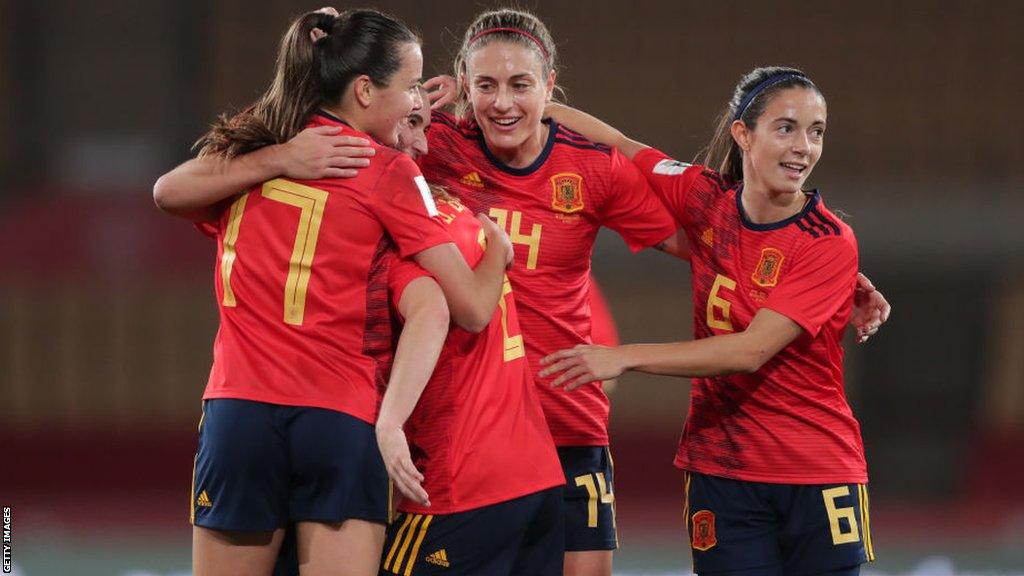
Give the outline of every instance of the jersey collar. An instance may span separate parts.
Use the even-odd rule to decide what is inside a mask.
[[[334,115],[327,111],[322,109],[318,109],[315,113],[316,115],[328,120],[332,123],[341,124],[353,129],[354,129],[348,122]]]
[[[811,196],[799,213],[780,221],[762,224],[754,223],[748,218],[742,205],[741,196],[743,189],[742,181],[736,189],[735,199],[737,210],[744,227],[756,231],[767,231],[781,229],[799,220],[816,208],[820,201],[820,195],[818,189],[803,192]]]
[[[515,176],[525,176],[531,174],[539,169],[547,159],[550,154],[555,142],[555,138],[558,127],[557,123],[550,119],[546,119],[542,122],[548,125],[549,131],[547,142],[538,157],[528,166],[521,168],[515,168],[508,165],[496,157],[488,147],[484,138],[482,129],[478,128],[477,139],[480,148],[491,163],[497,168],[502,171]]]
[[[373,136],[367,133],[354,128],[351,124],[325,110],[319,109],[313,114],[320,118],[321,122],[332,125],[339,125],[344,126],[346,130],[345,135],[352,135],[368,139],[376,145],[386,146]]]

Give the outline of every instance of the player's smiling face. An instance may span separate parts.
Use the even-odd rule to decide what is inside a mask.
[[[545,104],[549,100],[555,84],[555,75],[553,71],[544,72],[542,57],[536,50],[518,43],[495,40],[473,50],[467,57],[465,85],[475,118],[482,131],[489,148],[504,161],[514,166],[528,165],[540,154],[545,142],[545,131],[541,122]]]
[[[817,91],[801,87],[785,88],[773,95],[756,123],[755,129],[751,131],[734,126],[733,134],[744,151],[743,171],[746,189],[762,190],[772,193],[799,193],[821,155],[826,125],[826,107],[824,99]]]
[[[373,98],[370,104],[372,108],[372,118],[364,130],[383,144],[394,147],[399,143],[399,133],[410,114],[423,109],[423,101],[420,94],[420,84],[423,60],[420,46],[415,43],[407,43],[399,48],[401,64],[388,80],[386,86],[373,86]]]
[[[397,148],[402,152],[408,155],[414,160],[427,153],[428,149],[426,132],[431,122],[430,111],[425,107],[413,111],[399,127]]]

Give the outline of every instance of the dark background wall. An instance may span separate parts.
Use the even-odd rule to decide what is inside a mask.
[[[847,212],[860,240],[863,268],[894,303],[894,317],[868,345],[848,347],[848,393],[864,429],[877,508],[893,537],[922,534],[921,541],[1019,541],[1022,502],[1009,487],[1024,481],[1024,277],[1024,147],[1020,133],[1024,5],[1016,2],[545,2],[526,5],[544,18],[557,40],[567,101],[684,160],[698,154],[739,75],[760,64],[793,64],[809,72],[826,94],[830,116],[826,151],[812,179],[831,204]],[[193,431],[217,322],[209,283],[214,246],[151,206],[150,188],[156,177],[190,155],[189,146],[216,114],[248,104],[268,83],[277,42],[290,17],[312,6],[286,1],[76,2],[7,2],[0,3],[0,213],[0,427],[19,463],[0,479],[0,499],[79,503],[75,494],[101,494],[116,480],[123,494],[156,494],[157,520],[180,528],[177,494],[187,482]],[[664,499],[676,497],[678,478],[668,464],[687,406],[688,385],[682,381],[627,375],[613,396],[613,448],[619,448],[621,521],[626,534],[678,524]],[[625,341],[680,339],[691,333],[688,271],[660,254],[629,255],[614,234],[601,235],[594,267],[607,292]],[[426,73],[447,72],[461,32],[484,2],[376,2],[419,29],[425,42]]]

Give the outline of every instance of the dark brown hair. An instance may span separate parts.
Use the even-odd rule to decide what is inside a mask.
[[[344,12],[337,16],[321,12],[309,12],[295,19],[282,39],[277,58],[274,78],[269,88],[254,104],[232,117],[223,114],[196,143],[200,156],[219,155],[230,158],[270,145],[286,142],[304,128],[313,112],[325,104],[336,104],[354,79],[365,73],[377,86],[385,86],[402,64],[398,48],[405,43],[420,43],[418,36],[398,20],[375,10],[361,9]],[[310,37],[315,28],[325,34],[315,41]]]
[[[542,81],[546,81],[549,71],[556,70],[557,58],[557,49],[549,31],[542,21],[532,13],[522,10],[505,8],[479,14],[465,32],[461,46],[454,60],[454,74],[457,80],[466,74],[466,61],[471,51],[498,40],[521,45],[531,49],[542,63]],[[466,93],[460,85],[455,105],[457,116],[467,115],[470,107]]]
[[[794,68],[772,66],[757,68],[743,76],[735,88],[727,107],[723,110],[712,139],[706,149],[704,157],[700,163],[719,172],[728,182],[740,182],[743,178],[742,152],[732,136],[731,127],[735,120],[741,120],[749,130],[754,130],[758,120],[775,94],[787,88],[798,87],[807,88],[821,95],[821,91],[801,70]],[[750,98],[752,92],[760,88],[764,83],[768,84]],[[772,79],[780,79],[773,84]]]

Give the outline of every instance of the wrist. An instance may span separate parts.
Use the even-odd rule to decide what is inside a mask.
[[[484,257],[498,261],[504,261],[510,251],[507,246],[503,246],[502,243],[488,239],[487,246],[486,244]]]
[[[261,176],[264,181],[285,174],[287,142],[284,144],[275,144],[263,147],[248,156],[254,161],[254,167]]]
[[[624,372],[636,369],[642,362],[638,355],[640,351],[637,345],[623,345],[613,348],[619,363],[619,368]]]
[[[380,432],[387,431],[402,431],[403,427],[403,423],[395,419],[382,417],[379,417],[375,425],[375,429]]]

